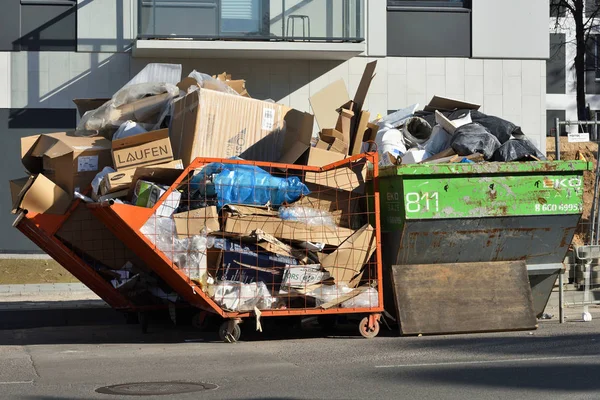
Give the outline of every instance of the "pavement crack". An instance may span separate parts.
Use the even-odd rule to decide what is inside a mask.
[[[29,359],[29,361],[37,378],[41,378],[40,377],[37,367],[33,358],[30,352],[28,347],[24,347],[24,349]]]

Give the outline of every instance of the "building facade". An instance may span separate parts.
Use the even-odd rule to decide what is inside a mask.
[[[149,62],[181,63],[186,75],[194,69],[211,74],[226,71],[247,81],[247,88],[252,97],[273,100],[304,111],[311,111],[308,98],[331,82],[343,78],[351,94],[355,91],[367,61],[378,60],[377,70],[365,106],[375,116],[416,103],[424,106],[434,94],[480,103],[483,112],[500,116],[522,126],[523,130],[541,150],[545,150],[546,104],[546,61],[549,53],[548,18],[549,0],[470,0],[121,0],[4,0],[0,21],[0,122],[4,152],[0,177],[4,182],[25,175],[20,162],[19,139],[26,135],[74,128],[77,118],[73,98],[108,98]],[[9,253],[35,252],[37,248],[11,228],[10,195],[6,184],[0,194],[2,244],[0,252]]]

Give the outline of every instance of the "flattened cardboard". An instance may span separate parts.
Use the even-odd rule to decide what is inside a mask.
[[[71,195],[77,187],[81,191],[86,190],[98,172],[107,166],[112,166],[112,159],[110,154],[111,142],[101,137],[82,137],[76,136],[71,132],[60,132],[48,134],[29,136],[21,139],[21,145],[22,163],[30,173],[35,174],[42,173]]]
[[[354,138],[350,152],[350,155],[356,155],[361,153],[362,144],[367,128],[368,123],[370,118],[370,113],[367,111],[362,111],[359,119],[355,137]]]
[[[176,214],[173,215],[177,232],[179,239],[200,235],[205,228],[211,231],[215,232],[220,230],[217,207],[212,206]]]
[[[145,166],[154,165],[169,162],[173,160],[173,152],[170,141],[168,128],[132,136],[112,141],[112,155],[114,164],[114,168],[118,171]]]
[[[28,177],[28,180],[22,188],[13,204],[13,208],[12,212],[15,213],[21,210],[26,210],[29,212],[64,215],[68,210],[72,201],[72,196],[55,184],[42,174]]]
[[[135,174],[138,168],[134,168],[132,169],[128,169],[121,171],[110,173],[104,177],[100,184],[100,194],[103,195],[117,191],[129,189],[132,183]],[[148,168],[159,168],[176,169],[183,170],[183,164],[181,160],[176,160],[171,162],[162,164],[149,166]]]
[[[423,110],[431,112],[439,110],[449,111],[457,109],[462,109],[479,110],[480,106],[479,104],[467,102],[450,98],[443,97],[439,96],[433,96],[431,100],[428,105]]]
[[[294,204],[296,206],[302,206],[309,207],[329,212],[334,216],[334,220],[338,226],[355,229],[362,226],[354,221],[360,219],[358,212],[358,200],[351,192],[334,190],[323,186],[308,184],[308,186],[311,191],[309,195],[303,197]]]
[[[344,137],[343,133],[336,130],[337,129],[333,129],[327,128],[329,129],[322,129],[319,135],[320,138],[330,144],[336,139],[343,141],[344,141]]]
[[[364,266],[369,260],[376,249],[376,238],[374,229],[371,225],[367,224],[358,230],[339,246],[337,250],[323,258],[322,263],[323,268],[328,271],[333,278],[336,284],[344,283],[348,283],[350,287],[355,287],[361,279],[354,279],[361,271]]]
[[[341,79],[334,82],[315,94],[309,98],[309,101],[318,125],[321,130],[335,127],[339,116],[337,109],[350,100],[350,97],[343,79]]]
[[[347,155],[348,153],[348,144],[339,139],[334,139],[333,144],[332,142],[329,151],[330,151],[342,154],[343,155]]]
[[[337,246],[352,235],[353,231],[349,229],[337,227],[333,228],[325,226],[313,226],[305,224],[301,222],[283,220],[267,211],[261,214],[255,215],[241,215],[230,211],[224,210],[223,215],[225,220],[224,224],[223,231],[230,233],[246,236],[250,236],[253,232],[259,229],[279,239],[286,240],[294,240],[304,242],[312,242],[323,243],[333,246]]]
[[[315,148],[323,150],[328,150],[330,146],[330,144],[325,142],[326,141],[320,140],[316,143]]]
[[[345,159],[345,155],[341,153],[333,151],[320,149],[322,148],[312,147],[309,152],[307,161],[305,165],[312,166],[323,167],[338,161]]]
[[[339,190],[352,191],[359,193],[364,193],[366,177],[367,177],[367,168],[366,164],[358,164],[352,168],[348,167],[341,167],[321,172],[306,171],[304,182],[331,187]]]
[[[365,69],[353,100],[354,104],[354,110],[356,116],[362,111],[364,103],[366,99],[370,85],[375,76],[375,72],[377,61],[372,61],[366,65]]]
[[[317,284],[329,278],[329,273],[322,270],[320,264],[309,264],[311,265],[286,266],[284,270],[281,286],[281,290],[298,289],[304,289],[308,286]]]
[[[454,123],[443,115],[443,114],[436,110],[435,113],[435,117],[436,123],[440,125],[443,129],[451,135],[453,135],[455,132],[457,128],[456,124]]]
[[[171,140],[175,157],[181,159],[186,166],[197,157],[213,157],[228,158],[236,156],[249,160],[273,162],[279,161],[289,152],[293,152],[299,159],[310,146],[314,116],[298,111],[282,105],[204,89],[200,89],[188,94],[174,103],[174,113],[171,126]]]
[[[350,144],[352,140],[352,121],[355,114],[352,110],[342,109],[339,114],[338,120],[336,124],[336,130],[342,133],[344,142]]]

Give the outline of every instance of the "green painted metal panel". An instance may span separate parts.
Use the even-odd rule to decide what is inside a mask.
[[[471,164],[409,165],[382,170],[379,180],[382,226],[384,231],[400,230],[406,220],[447,219],[560,215],[577,215],[582,213],[583,201],[583,171],[590,169],[590,163],[577,161],[559,162],[505,163]]]

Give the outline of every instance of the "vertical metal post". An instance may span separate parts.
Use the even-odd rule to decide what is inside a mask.
[[[560,270],[562,271],[559,274],[559,323],[564,323],[564,270]]]
[[[560,160],[560,125],[559,118],[556,118],[555,121],[555,158],[556,160]]]
[[[153,35],[156,36],[156,0],[153,0],[152,8],[153,20]]]
[[[282,0],[282,14],[281,12],[282,19],[281,17],[282,25],[282,40],[285,40],[286,33],[285,30],[286,23],[285,18],[285,9],[286,3],[285,5],[285,0]]]
[[[590,282],[591,269],[592,259],[586,259],[585,264],[584,276],[585,282],[583,306],[583,313],[584,315],[583,318],[585,322],[585,314],[589,314]]]
[[[594,112],[594,127],[593,131],[594,135],[594,141],[598,141],[598,119],[597,112]]]

